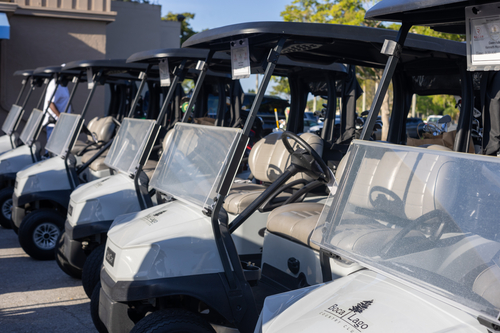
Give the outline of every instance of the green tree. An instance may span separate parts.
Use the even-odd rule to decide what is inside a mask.
[[[181,46],[188,38],[197,33],[197,32],[192,29],[190,25],[189,20],[194,19],[195,15],[194,13],[188,13],[188,12],[177,14],[170,12],[165,16],[161,18],[163,19],[161,20],[174,21],[180,21],[181,23]]]
[[[284,98],[290,100],[290,89],[289,85],[288,78],[284,77],[278,77],[274,76],[271,78],[273,82],[273,85],[270,92],[268,92],[272,95],[279,96]]]

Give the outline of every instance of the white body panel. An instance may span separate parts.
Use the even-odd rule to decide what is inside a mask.
[[[11,150],[4,153],[0,156],[0,174],[11,173],[16,173],[25,168],[33,164],[30,147],[26,145],[24,145]]]
[[[273,296],[266,298],[255,332],[270,333],[285,332],[289,333],[302,332],[312,332],[316,333],[327,332],[364,332],[379,333],[394,332],[479,332],[483,333],[487,330],[471,315],[440,301],[372,271],[363,270],[346,277],[342,278],[325,285],[315,286]],[[361,313],[350,310],[357,306]]]
[[[8,151],[13,149],[12,146],[11,141],[11,137],[8,135],[2,135],[4,136],[0,136],[0,154],[1,154]]]
[[[106,221],[113,220],[120,215],[139,211],[140,207],[138,199],[135,191],[134,180],[119,172],[118,174],[99,179],[80,186],[72,192],[70,199],[70,205],[72,208],[71,216],[68,211],[67,219],[72,226],[81,225],[99,221]]]
[[[110,249],[116,254],[113,267],[104,259],[104,267],[114,281],[150,280],[161,278],[217,273],[223,270],[216,245],[214,241],[210,217],[203,215],[199,207],[177,200],[147,209],[143,211],[118,217],[113,223],[109,231],[106,246],[106,252]]]
[[[267,264],[274,267],[291,276],[297,277],[303,272],[309,285],[319,284],[323,282],[320,260],[319,256],[319,252],[309,247],[294,242],[266,231],[264,239],[264,248],[262,260],[262,265]],[[360,269],[360,265],[353,262],[349,263],[336,260],[330,258],[330,264],[332,271],[332,275],[334,279],[339,277],[346,276],[351,273]],[[300,269],[297,274],[293,274],[288,267],[288,259],[293,257],[300,262]]]
[[[89,168],[86,168],[83,172],[81,176],[84,179],[89,182],[106,177],[110,176],[112,171],[108,168],[104,170],[102,170],[96,171]]]
[[[67,174],[64,159],[58,157],[54,157],[42,161],[18,172],[16,179],[17,185],[14,191],[17,197],[29,193],[44,191],[67,190],[71,189],[71,188]]]

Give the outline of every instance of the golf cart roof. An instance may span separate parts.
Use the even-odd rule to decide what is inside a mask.
[[[241,38],[248,38],[250,47],[250,61],[259,64],[268,56],[269,49],[278,42],[280,38],[287,37],[281,54],[292,60],[304,63],[329,64],[337,62],[377,68],[384,68],[388,57],[380,52],[385,39],[395,40],[398,32],[391,30],[356,26],[310,23],[284,22],[250,22],[222,27],[201,32],[191,37],[184,43],[182,47],[208,48],[221,51],[229,51],[229,42]],[[465,45],[459,43],[421,35],[409,34],[402,51],[401,62],[406,63],[425,58],[436,59],[439,64],[441,59],[451,59],[465,56]],[[435,67],[441,68],[442,63]]]
[[[175,66],[180,64],[184,60],[188,60],[185,67],[189,68],[189,74],[199,74],[194,69],[198,61],[205,60],[208,54],[208,50],[200,49],[191,49],[170,48],[166,49],[157,49],[139,52],[131,55],[126,61],[129,63],[142,63],[154,65],[158,64],[160,60],[168,58],[169,62],[169,67],[171,72],[174,70]],[[227,60],[229,62],[230,57],[223,53],[219,52],[214,55],[214,59]],[[215,73],[209,70],[208,75],[213,76],[225,77],[230,78],[229,72],[225,73]],[[159,70],[158,66],[152,66],[152,72],[157,78],[159,74]]]
[[[32,69],[28,69],[24,70],[19,70],[15,71],[13,75],[16,76],[20,76],[29,77],[33,75],[34,70]]]
[[[107,77],[107,80],[138,80],[139,73],[145,71],[148,65],[144,64],[129,64],[123,59],[113,59],[111,60],[108,59],[104,60],[80,60],[67,63],[63,70],[63,73],[74,70],[79,71],[90,69],[95,72],[102,70],[104,75]]]
[[[406,22],[415,25],[422,25],[429,26],[436,30],[444,32],[465,34],[465,7],[475,5],[495,2],[490,0],[489,1],[481,0],[476,1],[470,0],[465,1],[463,0],[383,0],[368,10],[365,16],[365,19],[387,21]]]
[[[131,55],[126,61],[128,63],[145,63],[156,64],[162,59],[168,58],[170,62],[180,62],[185,59],[194,60],[194,61],[203,60],[208,56],[208,50],[201,49],[197,50],[190,49],[174,48],[168,48],[166,49],[157,49],[139,52]]]
[[[36,68],[33,72],[33,74],[50,74],[59,73],[62,71],[63,67],[59,66],[48,66],[44,67],[40,67]]]

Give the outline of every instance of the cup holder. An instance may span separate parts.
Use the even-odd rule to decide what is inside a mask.
[[[241,263],[245,277],[247,281],[255,281],[260,280],[261,276],[261,268],[251,263],[242,261]]]

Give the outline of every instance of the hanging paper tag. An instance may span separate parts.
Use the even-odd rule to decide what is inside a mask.
[[[44,82],[44,84],[47,84],[51,81],[49,79],[45,79]]]
[[[75,76],[72,78],[72,82],[75,83],[78,81],[78,77]]]
[[[500,10],[497,4],[485,4],[485,5],[465,7],[466,21],[466,30],[468,71],[496,71],[500,70]]]
[[[196,69],[197,70],[199,70],[200,71],[204,69],[205,65],[205,61],[200,60],[197,62]]]
[[[167,59],[162,59],[159,64],[160,78],[160,85],[163,87],[170,86],[171,83],[170,78],[169,66],[168,61]]]
[[[249,47],[247,38],[230,42],[231,50],[232,79],[234,80],[238,79],[247,78],[251,75],[250,62]]]
[[[87,80],[88,88],[89,90],[93,88],[94,86],[93,76],[92,69],[90,66],[88,69],[87,67]]]
[[[26,79],[23,79],[22,82],[23,86],[26,82]]]

